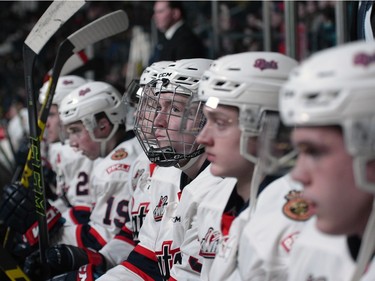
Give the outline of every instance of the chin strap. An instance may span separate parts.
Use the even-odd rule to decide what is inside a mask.
[[[253,215],[256,209],[259,186],[263,178],[263,169],[261,163],[257,163],[254,167],[254,169],[250,186],[250,192],[249,211],[249,219]]]
[[[365,271],[367,266],[368,266],[372,256],[373,256],[375,249],[375,200],[374,198],[372,210],[369,218],[367,224],[362,240],[360,249],[357,261],[357,266],[355,271],[350,281],[359,281]]]
[[[178,168],[182,168],[181,167],[178,162],[184,162],[184,160],[188,160],[188,162],[193,162],[195,161],[190,161],[205,152],[205,148],[204,147],[200,148],[193,152],[187,155],[179,153],[176,153],[174,149],[171,147],[166,147],[159,149],[155,149],[151,147],[150,148],[146,154],[151,162],[155,163],[159,166],[166,167],[174,166]],[[189,164],[185,164],[184,166],[188,165]]]

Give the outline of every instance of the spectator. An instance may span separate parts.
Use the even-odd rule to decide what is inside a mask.
[[[154,5],[154,12],[153,19],[158,30],[162,33],[159,37],[159,41],[155,48],[154,52],[150,58],[149,65],[156,61],[167,60],[177,60],[191,58],[202,58],[206,57],[206,51],[202,41],[188,26],[184,20],[184,14],[183,3],[179,1],[156,1]]]

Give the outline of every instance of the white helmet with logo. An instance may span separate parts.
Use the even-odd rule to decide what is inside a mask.
[[[205,102],[205,105],[214,108],[219,105],[225,105],[234,106],[239,109],[239,126],[242,131],[240,150],[242,155],[250,161],[257,163],[257,157],[247,151],[247,145],[249,137],[258,136],[262,130],[263,124],[268,116],[273,112],[277,115],[278,107],[279,91],[282,85],[287,79],[289,74],[298,64],[296,60],[282,54],[273,52],[246,52],[242,53],[227,55],[215,60],[209,70],[205,71],[199,86],[198,95],[198,99]]]
[[[354,157],[354,169],[358,185],[375,193],[375,185],[366,181],[365,166],[368,161],[375,159],[375,112],[374,108],[375,100],[375,43],[355,42],[328,49],[315,54],[294,71],[281,91],[280,102],[280,113],[285,124],[292,126],[323,126],[338,125],[342,127],[348,152]]]
[[[182,141],[173,140],[169,138],[169,134],[174,130],[166,128],[167,133],[169,140],[167,145],[161,145],[156,141],[155,130],[157,127],[154,122],[155,118],[159,113],[159,106],[161,101],[165,99],[163,94],[168,93],[172,95],[168,97],[172,104],[170,112],[163,112],[163,116],[167,116],[168,121],[171,116],[176,116],[173,106],[181,107],[181,100],[176,99],[176,95],[183,95],[189,97],[196,96],[199,83],[203,72],[211,66],[212,60],[199,58],[193,59],[183,59],[171,63],[162,71],[158,75],[158,79],[150,82],[146,85],[137,110],[136,122],[134,128],[136,135],[140,141],[145,152],[151,161],[162,166],[176,166],[181,167],[181,161],[184,162],[184,169],[189,166],[195,161],[188,161],[204,152],[204,149],[199,147],[196,143],[195,138],[186,138]],[[184,148],[176,151],[176,146]],[[185,162],[189,162],[189,165],[185,165]],[[181,114],[181,122],[182,120],[182,112]]]
[[[220,104],[238,107],[240,111],[240,115],[241,127],[245,130],[250,130],[255,133],[259,133],[260,123],[260,118],[264,111],[278,111],[278,93],[282,85],[286,80],[291,70],[298,65],[297,61],[280,53],[266,52],[245,52],[222,57],[214,61],[210,69],[205,72],[199,87],[198,95],[199,99],[205,101],[209,100],[208,105]]]
[[[211,64],[213,60],[207,59],[197,58],[195,59],[185,59],[179,60],[168,65],[162,72],[158,74],[158,78],[159,82],[155,87],[161,87],[162,92],[166,92],[170,91],[191,96],[192,92],[196,94],[201,77],[203,73]]]
[[[52,104],[55,104],[59,106],[63,98],[73,90],[84,84],[88,82],[87,80],[79,76],[73,75],[67,75],[65,76],[60,76],[57,82],[55,92],[53,97]],[[39,103],[42,104],[44,103],[46,97],[49,84],[50,80],[47,80],[40,89],[39,92]]]
[[[344,140],[348,153],[352,155],[354,175],[357,185],[368,192],[375,193],[375,184],[367,179],[367,163],[375,160],[375,112],[374,108],[375,102],[375,42],[358,41],[327,49],[315,54],[303,63],[293,74],[283,88],[280,97],[280,109],[283,120],[289,126],[333,126],[337,125],[342,128]],[[375,209],[372,208],[362,240],[361,247],[357,261],[357,266],[351,280],[359,280],[362,276],[372,257],[375,249],[374,242]]]
[[[63,99],[60,105],[59,110],[60,119],[64,125],[70,124],[79,121],[81,121],[90,134],[92,139],[98,141],[105,141],[112,137],[120,125],[125,124],[125,118],[126,114],[121,105],[122,96],[113,86],[104,82],[93,81],[85,84],[74,90],[67,96]],[[95,115],[103,112],[114,126],[110,135],[104,140],[94,138],[93,131],[97,125]]]
[[[155,62],[146,68],[143,72],[140,78],[140,83],[139,81],[140,86],[144,86],[151,81],[157,79],[159,73],[161,73],[168,65],[172,63],[172,61],[158,61],[160,62]]]

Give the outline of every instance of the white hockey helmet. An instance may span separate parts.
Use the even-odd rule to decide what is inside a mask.
[[[368,192],[375,193],[375,184],[367,179],[367,163],[375,160],[375,112],[374,108],[375,102],[375,42],[356,41],[324,50],[315,54],[303,63],[292,75],[281,91],[280,100],[280,110],[283,121],[289,126],[332,126],[339,125],[342,129],[347,152],[353,156],[353,168],[355,180],[358,187]],[[362,239],[356,269],[350,280],[360,280],[373,255],[375,247],[373,241],[375,229],[375,210],[373,207]]]
[[[158,75],[157,79],[149,82],[145,87],[137,110],[137,114],[134,128],[136,135],[140,141],[146,154],[152,162],[162,166],[176,166],[180,167],[179,162],[192,159],[204,152],[203,148],[199,147],[194,138],[190,138],[191,141],[183,140],[178,141],[170,139],[167,146],[162,146],[156,141],[155,130],[156,126],[154,123],[155,116],[159,115],[158,106],[163,98],[163,93],[169,93],[174,96],[168,98],[174,103],[180,103],[174,99],[175,95],[183,95],[189,97],[196,96],[200,79],[204,71],[208,69],[212,62],[210,59],[196,58],[193,59],[183,59],[171,63],[163,70]],[[171,116],[176,114],[172,112],[162,114]],[[190,161],[189,165],[184,165],[184,169],[191,165],[194,161]],[[175,149],[177,146],[184,148],[178,151]],[[173,129],[166,128],[167,132],[171,132]],[[146,116],[149,116],[147,120]]]
[[[105,141],[112,137],[117,130],[119,126],[125,124],[126,111],[122,108],[121,103],[122,95],[111,85],[104,82],[95,81],[93,82],[89,82],[72,91],[72,92],[63,99],[60,105],[59,110],[60,119],[64,125],[70,124],[79,121],[81,121],[90,134],[91,138],[96,141]],[[93,134],[93,130],[97,125],[95,115],[103,112],[114,126],[110,135],[104,140],[96,139]]]
[[[168,65],[172,63],[172,61],[158,61],[160,62],[155,62],[146,68],[143,72],[140,78],[140,83],[139,81],[140,86],[144,86],[151,81],[157,79],[159,73],[161,73]]]
[[[234,106],[239,109],[239,126],[242,132],[240,150],[241,154],[247,159],[256,163],[258,158],[247,151],[247,145],[249,137],[258,136],[262,130],[264,118],[273,111],[278,116],[278,101],[279,90],[288,77],[289,73],[298,65],[297,61],[280,53],[270,52],[245,52],[242,53],[227,55],[215,60],[209,70],[205,71],[202,77],[198,92],[198,100],[203,101],[206,106],[215,108],[219,105],[225,105]]]
[[[143,89],[145,85],[153,80],[157,79],[157,75],[172,62],[170,61],[158,61],[160,62],[155,62],[149,66],[145,68],[141,75],[139,79],[133,79],[129,85],[128,84],[126,95],[124,95],[124,99],[125,104],[137,104],[140,97],[142,95]]]
[[[358,186],[375,193],[375,185],[366,181],[365,166],[368,161],[375,159],[375,112],[374,108],[375,102],[375,44],[367,42],[353,42],[316,53],[303,63],[292,74],[282,89],[280,97],[280,111],[284,124],[291,126],[323,126],[338,125],[342,127],[347,150],[354,158],[354,170]]]
[[[57,82],[55,92],[53,97],[52,104],[56,104],[58,107],[61,102],[63,98],[73,90],[84,84],[88,82],[87,80],[79,76],[73,75],[68,75],[64,76],[60,76]],[[40,89],[39,92],[39,103],[42,104],[44,103],[49,85],[50,80],[47,80]]]

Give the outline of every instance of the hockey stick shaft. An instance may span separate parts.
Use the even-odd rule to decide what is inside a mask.
[[[40,52],[49,40],[63,24],[81,8],[86,3],[83,1],[58,1],[54,0],[33,28],[24,43],[23,50],[25,81],[25,87],[27,96],[28,104],[30,135],[31,166],[32,166],[33,186],[34,190],[36,211],[38,219],[39,233],[39,247],[41,261],[44,265],[46,260],[44,251],[49,245],[46,211],[45,192],[44,188],[43,175],[40,153],[40,144],[37,117],[37,109],[36,105],[37,99],[34,91],[33,78],[34,67],[36,58]],[[43,272],[47,275],[49,273]]]
[[[39,136],[39,141],[42,138],[44,131],[50,108],[52,104],[53,98],[57,84],[58,79],[65,63],[72,54],[80,51],[87,46],[124,31],[128,28],[128,18],[125,12],[121,10],[119,10],[112,13],[108,14],[85,26],[71,35],[60,44],[54,64],[52,74],[50,78],[46,96],[39,114],[38,127],[40,129]],[[29,164],[30,150],[29,152],[28,159],[25,166],[21,182],[24,186],[29,186],[29,179],[31,175],[31,171]]]

